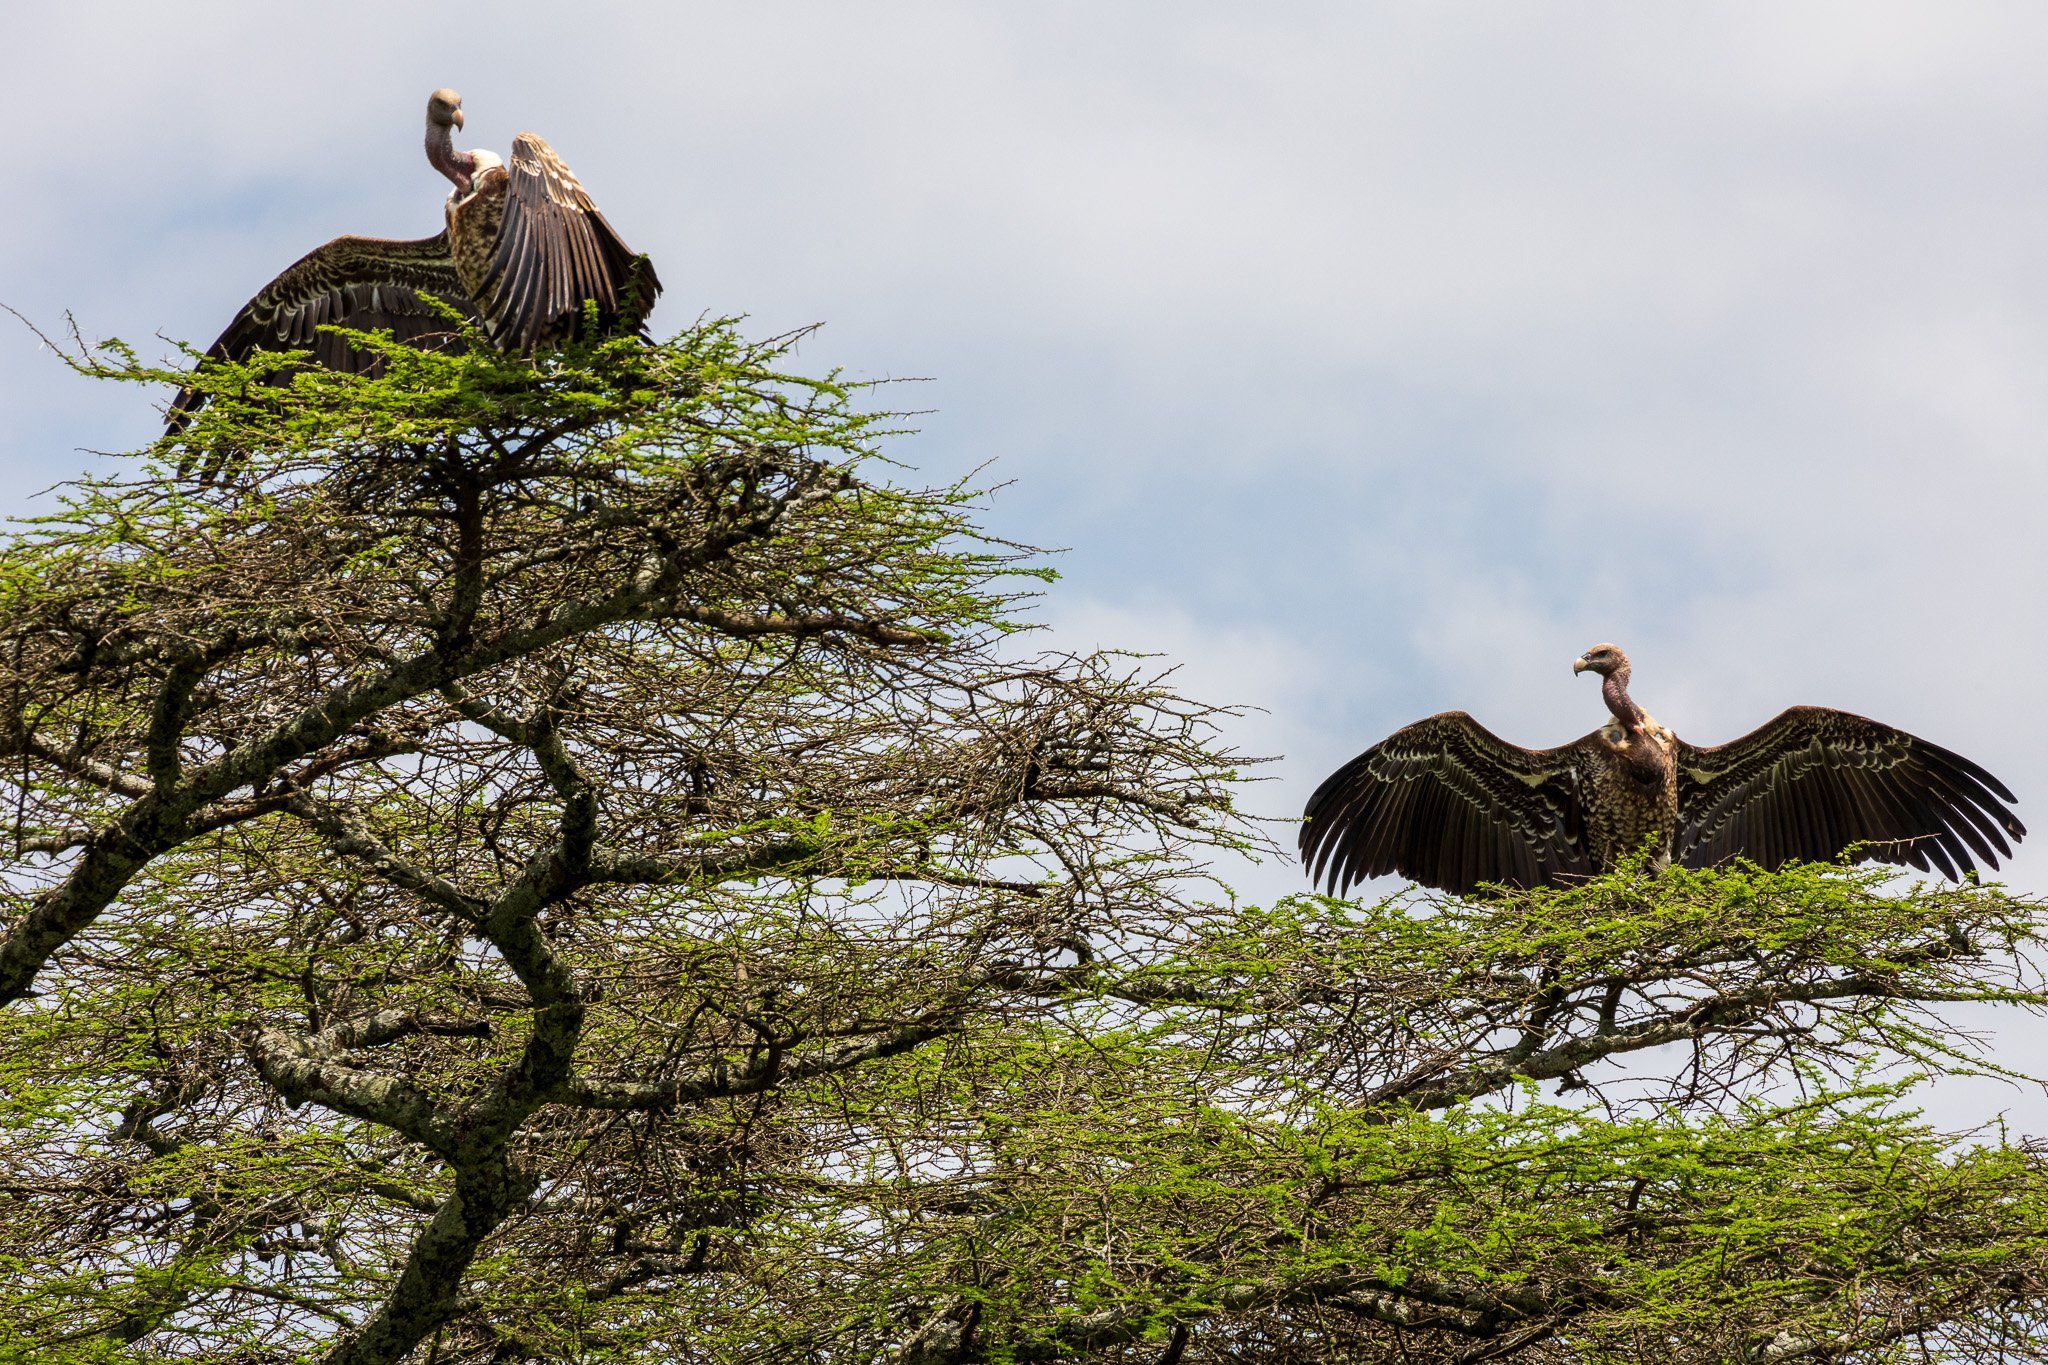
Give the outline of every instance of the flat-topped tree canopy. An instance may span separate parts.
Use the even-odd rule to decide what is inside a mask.
[[[1258,844],[1233,813],[1242,762],[1217,734],[1225,719],[1115,657],[1032,654],[1016,600],[1043,581],[1031,555],[978,532],[968,490],[897,488],[858,390],[786,374],[787,349],[711,324],[664,343],[578,338],[547,354],[419,350],[360,332],[382,375],[301,366],[266,353],[210,366],[186,442],[226,475],[208,484],[148,464],[69,489],[57,515],[15,529],[0,575],[0,774],[13,848],[0,894],[0,1358],[82,1364],[132,1356],[367,1365],[602,1359],[626,1365],[1346,1362],[1887,1361],[1902,1347],[1984,1365],[2048,1349],[2048,1171],[2029,1149],[1928,1131],[1869,1077],[1969,1066],[1970,1038],[1943,1030],[1935,1001],[2041,1009],[2042,907],[1993,886],[1894,888],[1858,868],[1680,870],[1426,905],[1291,898],[1265,908],[1214,891],[1211,849]],[[163,384],[115,348],[102,371]]]
[[[192,1201],[184,1233],[97,1237],[86,1223],[70,1251],[126,1286],[98,1300],[40,1279],[38,1294],[78,1331],[178,1343],[188,1302],[247,1324],[271,1347],[320,1326],[346,1362],[397,1361],[435,1333],[468,1341],[498,1315],[468,1292],[472,1263],[525,1235],[540,1185],[562,1190],[600,1146],[656,1121],[661,1167],[725,1178],[680,1110],[760,1105],[956,1035],[997,995],[1028,1008],[1121,911],[1171,903],[1196,876],[1191,849],[1244,841],[1215,710],[1180,700],[1128,658],[1035,653],[1017,636],[1019,600],[1045,581],[1033,552],[981,534],[974,489],[894,487],[876,445],[893,420],[864,406],[875,390],[785,372],[794,337],[757,342],[715,322],[668,341],[570,337],[541,357],[485,346],[427,350],[357,331],[340,338],[379,357],[378,372],[298,366],[277,354],[211,363],[180,445],[223,476],[180,479],[149,459],[67,489],[58,514],[14,531],[0,579],[0,754],[13,851],[0,908],[0,1086],[75,1044],[32,1045],[52,1002],[117,1010],[132,986],[154,997],[121,1036],[49,1110],[116,1146],[145,1156],[210,1092],[192,1153],[295,1114],[311,1147],[377,1165],[409,1192],[351,1239],[354,1288],[322,1275],[281,1319],[239,1268],[246,1246],[363,1189],[333,1170],[259,1212],[224,1188]],[[183,1245],[236,1287],[155,1290],[149,1258]],[[52,1358],[10,1336],[23,1313],[0,1272],[0,1357]],[[148,384],[168,378],[115,347],[82,368]],[[253,957],[287,942],[321,960],[280,977]],[[747,1200],[705,1194],[691,1216],[739,1221]],[[31,1249],[0,1229],[0,1265]],[[0,1137],[0,1172],[27,1157]]]

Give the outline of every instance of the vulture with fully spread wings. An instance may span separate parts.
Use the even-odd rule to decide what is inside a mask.
[[[1299,847],[1312,879],[1340,895],[1358,880],[1391,873],[1460,896],[1488,883],[1528,887],[1601,873],[1647,846],[1652,867],[1703,867],[1740,857],[1771,870],[1791,861],[1882,860],[1957,877],[1974,871],[1977,859],[1994,868],[2026,831],[2005,805],[2017,800],[1996,776],[1956,753],[1865,717],[1827,708],[1796,706],[1750,734],[1721,746],[1693,747],[1659,724],[1628,696],[1629,662],[1619,647],[1602,643],[1577,659],[1573,670],[1598,672],[1611,723],[1570,744],[1538,751],[1507,744],[1462,712],[1443,713],[1405,727],[1341,767],[1309,799]]]
[[[594,301],[602,331],[637,330],[661,286],[648,262],[627,247],[565,164],[541,138],[529,132],[515,138],[509,167],[488,150],[456,151],[451,134],[464,123],[460,95],[445,87],[429,96],[425,149],[428,161],[452,182],[442,231],[420,241],[340,236],[304,256],[255,294],[207,351],[210,357],[241,361],[257,350],[309,349],[319,365],[359,373],[377,368],[377,359],[318,327],[338,323],[360,331],[388,329],[396,339],[415,345],[452,344],[460,334],[421,296],[430,294],[477,320],[491,344],[508,352],[559,343],[584,331],[586,301]],[[189,387],[178,395],[167,417],[167,430],[176,434],[206,399]]]

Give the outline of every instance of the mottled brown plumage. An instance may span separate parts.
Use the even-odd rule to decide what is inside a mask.
[[[1794,707],[1750,734],[1725,745],[1696,748],[1661,726],[1628,695],[1628,658],[1614,645],[1599,645],[1575,662],[1575,671],[1597,671],[1612,721],[1575,743],[1532,751],[1501,741],[1461,711],[1437,715],[1403,728],[1332,773],[1309,800],[1299,846],[1312,878],[1340,895],[1358,880],[1392,873],[1458,895],[1487,884],[1542,886],[1605,871],[1645,849],[1653,866],[1707,866],[1739,857],[1773,869],[1793,860],[1853,859],[1896,862],[1957,877],[1997,863],[2026,832],[2005,806],[2017,800],[1997,778],[1966,758],[1874,720],[1827,708]]]
[[[241,361],[257,350],[309,349],[320,366],[356,372],[374,370],[378,360],[317,329],[326,323],[359,330],[389,329],[396,339],[415,345],[456,344],[461,333],[421,296],[430,294],[478,321],[492,345],[511,352],[560,343],[584,331],[586,301],[595,301],[600,330],[637,330],[661,287],[650,265],[626,246],[564,163],[539,136],[524,132],[515,139],[509,167],[488,151],[455,151],[451,131],[464,125],[459,94],[444,88],[428,100],[426,149],[429,162],[452,182],[442,233],[415,241],[343,236],[310,252],[261,289],[206,352],[209,357]],[[167,417],[167,430],[177,433],[205,399],[189,387],[179,393]]]

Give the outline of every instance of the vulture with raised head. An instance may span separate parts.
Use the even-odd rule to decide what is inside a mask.
[[[1994,869],[2026,831],[2006,806],[2017,799],[1995,776],[1962,756],[1877,721],[1829,708],[1795,706],[1746,736],[1720,746],[1694,747],[1657,722],[1627,694],[1631,665],[1619,647],[1602,643],[1578,658],[1573,672],[1598,672],[1611,722],[1571,744],[1537,751],[1505,743],[1462,712],[1443,713],[1405,727],[1336,770],[1311,796],[1298,843],[1312,880],[1342,895],[1356,881],[1391,873],[1455,895],[1469,894],[1484,883],[1530,888],[1605,872],[1647,846],[1652,867],[1704,867],[1743,857],[1765,868],[1841,857],[1901,863],[1954,878],[1974,872],[1978,859]]]
[[[338,323],[357,330],[389,329],[396,339],[415,345],[450,344],[455,338],[447,319],[421,298],[431,294],[478,320],[492,344],[508,352],[559,343],[584,331],[585,302],[595,300],[601,330],[637,330],[661,286],[650,265],[627,247],[562,160],[540,137],[527,131],[514,139],[509,166],[488,150],[456,151],[452,131],[464,125],[460,95],[444,87],[428,98],[425,145],[428,162],[451,181],[442,232],[418,241],[343,235],[311,251],[262,288],[238,313],[206,355],[239,361],[257,350],[310,349],[319,365],[355,372],[374,370],[378,359],[317,328]],[[180,393],[167,416],[167,430],[178,432],[205,398],[189,387]]]

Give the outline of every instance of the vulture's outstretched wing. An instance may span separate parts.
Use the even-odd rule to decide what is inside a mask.
[[[1326,883],[1339,895],[1364,878],[1393,873],[1453,894],[1465,895],[1487,882],[1532,886],[1594,871],[1584,839],[1579,744],[1538,751],[1507,744],[1462,712],[1449,712],[1411,724],[1359,755],[1325,780],[1308,802],[1299,847],[1313,881]]]
[[[1771,870],[1793,860],[1824,861],[1838,858],[1851,844],[1868,843],[1854,858],[1898,862],[1953,877],[1974,869],[1973,855],[1994,869],[2026,831],[2005,806],[2017,799],[1995,776],[1966,758],[1892,727],[1845,711],[1795,706],[1745,737],[1706,749],[1678,742],[1679,823],[1673,855],[1683,866],[1707,867],[1739,855]]]
[[[388,329],[397,340],[418,346],[435,338],[458,339],[447,317],[420,297],[429,293],[468,313],[473,311],[454,269],[445,232],[423,240],[397,240],[355,236],[341,236],[308,253],[260,290],[239,312],[205,354],[220,359],[241,361],[257,350],[309,349],[320,366],[351,372],[373,370],[379,358],[356,350],[339,337],[316,330],[325,323],[366,331]],[[205,401],[204,395],[189,387],[180,392],[167,415],[167,433],[177,434]]]
[[[650,266],[636,258],[611,227],[581,184],[542,138],[523,132],[514,140],[506,196],[491,263],[476,299],[494,344],[505,350],[523,350],[568,339],[580,332],[584,300],[596,300],[601,326],[608,330],[622,321],[634,331],[661,287]]]

